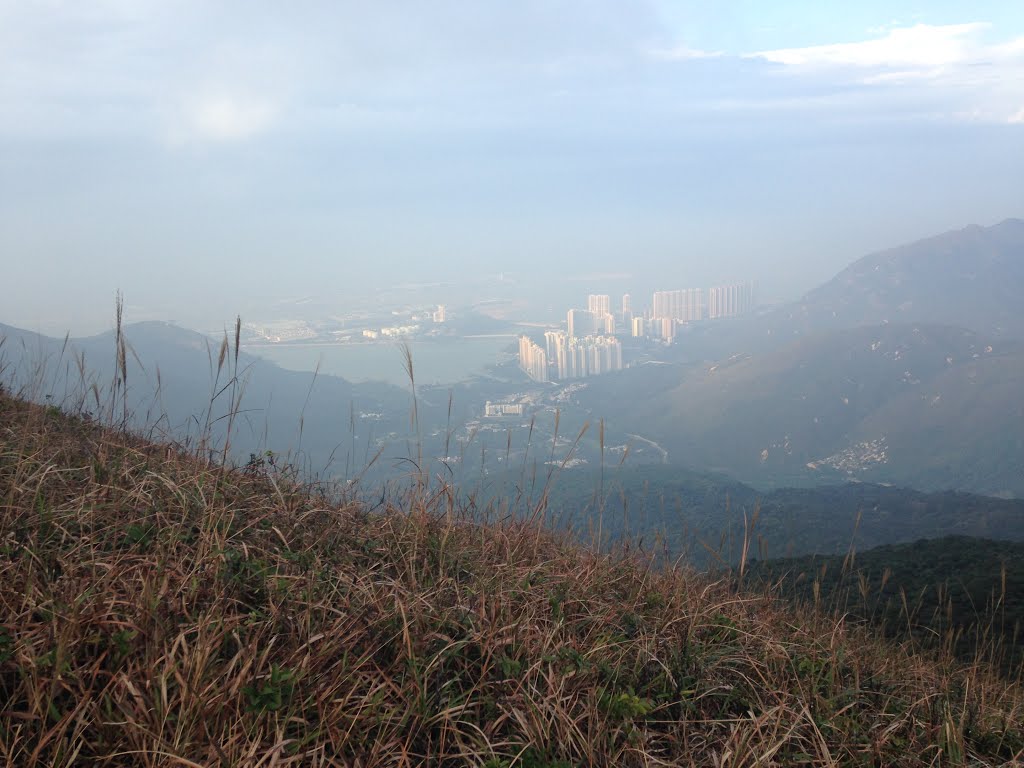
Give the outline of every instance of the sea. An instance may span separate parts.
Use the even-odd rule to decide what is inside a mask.
[[[373,341],[350,343],[288,343],[242,346],[245,351],[274,363],[285,369],[311,372],[319,368],[319,374],[338,376],[357,383],[380,381],[406,387],[409,383],[401,341]],[[507,361],[517,339],[512,335],[489,335],[454,338],[448,337],[412,340],[408,342],[412,352],[413,369],[417,385],[450,385],[485,373],[489,367]]]

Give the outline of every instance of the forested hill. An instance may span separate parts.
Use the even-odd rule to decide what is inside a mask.
[[[735,562],[740,554],[745,530],[749,530],[753,552],[770,557],[845,553],[851,545],[861,548],[955,535],[964,535],[1012,541],[1024,541],[1024,500],[998,498],[951,491],[929,493],[862,482],[807,488],[786,488],[763,492],[723,476],[664,466],[651,465],[632,468],[607,468],[602,472],[563,472],[533,480],[512,474],[489,485],[490,498],[520,499],[519,510],[526,511],[544,499],[548,520],[576,531],[586,541],[599,533],[612,540],[626,533],[648,547],[666,549],[673,555],[687,554],[698,567],[713,564],[719,556],[724,562]]]
[[[1014,675],[1024,673],[1024,543],[954,536],[856,551],[852,556],[811,556],[752,562],[748,571],[750,579],[794,599],[868,620],[884,629],[890,637],[906,637],[908,630],[919,644],[932,649],[946,644],[962,658],[976,658],[980,649]]]

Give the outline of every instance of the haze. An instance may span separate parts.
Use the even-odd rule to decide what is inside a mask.
[[[89,333],[111,325],[114,290],[126,292],[130,320],[166,319],[197,327],[257,306],[308,295],[343,306],[401,282],[465,284],[501,273],[540,287],[608,272],[664,287],[754,279],[763,299],[793,298],[868,251],[971,223],[988,224],[1022,213],[1024,189],[1024,4],[1004,2],[866,2],[843,8],[807,3],[586,2],[456,3],[266,3],[0,2],[0,232],[2,321],[49,333]]]

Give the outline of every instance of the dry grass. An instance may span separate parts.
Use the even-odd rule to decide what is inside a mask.
[[[520,521],[471,522],[447,489],[418,484],[401,508],[370,511],[356,503],[334,505],[260,463],[228,471],[177,451],[0,395],[0,765],[286,766],[469,765],[506,766],[637,765],[1000,765],[1022,760],[1024,692],[984,668],[919,657],[833,618],[793,612],[780,601],[737,594],[729,580],[713,581],[681,569],[656,569],[624,552],[602,557]]]

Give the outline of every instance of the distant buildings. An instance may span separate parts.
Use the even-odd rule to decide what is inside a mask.
[[[621,341],[615,337],[616,331],[635,339],[652,338],[671,344],[685,324],[711,319],[733,317],[752,311],[754,306],[752,283],[709,287],[659,291],[653,293],[651,307],[634,309],[630,293],[622,294],[621,312],[612,315],[610,296],[605,294],[588,294],[586,309],[568,309],[566,317],[566,330],[547,330],[543,348],[525,336],[520,339],[520,366],[533,378],[538,381],[575,379],[619,370],[624,367]]]
[[[400,338],[413,336],[421,330],[419,325],[414,324],[412,325],[406,325],[382,327],[379,332],[381,336],[389,338]]]
[[[703,289],[694,288],[668,291],[658,291],[653,293],[653,306],[652,319],[657,320],[670,319],[682,322],[692,322],[705,319],[706,315],[705,299]]]
[[[589,295],[587,310],[595,315],[600,316],[610,314],[610,295]]]
[[[715,319],[739,316],[753,310],[754,303],[753,298],[753,283],[748,283],[714,287],[709,289],[708,308],[708,319]]]
[[[569,337],[580,337],[592,335],[598,332],[598,316],[590,310],[570,309],[567,313],[567,329]]]
[[[623,363],[621,342],[614,337],[603,335],[593,335],[579,338],[560,331],[546,331],[545,336],[545,350],[524,337],[520,339],[520,366],[529,373],[529,365],[537,359],[537,353],[531,346],[544,353],[545,358],[549,363],[555,378],[561,380],[572,379],[601,374],[623,369]],[[537,380],[545,380],[529,374]]]
[[[673,341],[677,333],[680,321],[671,317],[663,317],[661,318],[652,318],[648,327],[648,335],[652,337],[660,339],[668,343]]]
[[[549,381],[548,368],[548,357],[546,351],[526,336],[521,336],[519,340],[519,365],[528,376],[538,382],[545,382]]]
[[[432,319],[434,323],[444,323],[446,320],[446,306],[442,304],[437,306],[437,308],[432,314]]]
[[[484,418],[498,418],[508,416],[522,416],[524,412],[524,407],[522,403],[492,403],[490,400],[485,402]]]

